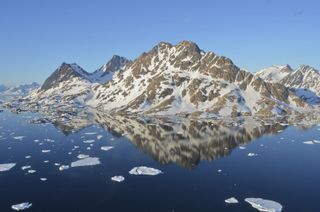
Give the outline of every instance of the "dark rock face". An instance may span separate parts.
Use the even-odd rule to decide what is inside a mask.
[[[120,69],[126,65],[127,64],[131,62],[131,61],[124,57],[118,56],[119,55],[114,55],[111,59],[110,61],[109,61],[99,69],[96,71],[94,72],[102,72],[101,78],[102,77],[111,72],[114,72]]]
[[[43,84],[41,88],[41,91],[45,91],[51,88],[57,87],[61,82],[67,81],[73,78],[78,78],[90,81],[88,77],[89,74],[76,64],[72,64],[62,63],[60,67],[54,71],[54,73],[48,78],[46,80]]]

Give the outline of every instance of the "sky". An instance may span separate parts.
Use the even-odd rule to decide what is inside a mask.
[[[252,72],[276,64],[290,64],[294,69],[301,64],[307,64],[319,69],[320,65],[319,51],[320,47],[320,11],[320,1],[316,0],[156,0],[56,0],[0,0],[0,84],[14,85],[24,83],[37,82],[41,83],[63,62],[71,63],[75,62],[89,72],[94,71],[109,60],[115,54],[124,56],[130,59],[135,59],[142,53],[148,51],[159,42],[163,41],[175,44],[183,40],[189,40],[197,43],[202,50],[211,51],[230,58],[238,66]]]

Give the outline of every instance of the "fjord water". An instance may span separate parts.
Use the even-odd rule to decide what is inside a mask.
[[[159,122],[124,119],[96,116],[90,122],[75,118],[68,124],[54,120],[44,124],[33,124],[29,122],[41,115],[34,113],[15,114],[3,111],[0,115],[0,163],[17,163],[10,171],[0,172],[0,211],[10,211],[11,205],[23,202],[32,202],[32,207],[27,211],[182,211],[258,211],[243,200],[248,197],[257,197],[277,201],[283,205],[283,211],[303,211],[314,212],[318,211],[318,198],[320,194],[320,144],[307,145],[304,141],[319,139],[320,133],[317,126],[286,126],[275,122],[267,125],[254,125],[250,127],[224,126],[205,124],[197,121],[185,123]],[[72,168],[62,171],[54,164],[68,165],[77,160],[78,154],[86,154],[100,159],[101,165]],[[129,172],[133,167],[142,165],[159,169],[164,173],[154,176],[140,176],[130,175]],[[117,174],[125,177],[125,181],[118,183],[109,179]],[[239,204],[226,204],[224,200],[233,196],[239,200]],[[37,173],[30,174],[20,167],[30,165]],[[100,146],[114,146],[112,150],[102,151]],[[82,142],[89,139],[95,141],[92,145]],[[255,153],[255,157],[248,157],[248,153]],[[52,150],[44,154],[41,150]],[[19,140],[13,137],[25,136]],[[40,178],[48,178],[41,182]]]

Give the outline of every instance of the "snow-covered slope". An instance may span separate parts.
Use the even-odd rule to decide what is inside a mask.
[[[254,75],[235,66],[230,59],[217,55],[212,52],[204,52],[194,43],[187,41],[183,41],[174,46],[168,43],[161,42],[150,51],[142,55],[127,66],[124,71],[117,73],[112,80],[105,84],[96,86],[93,98],[87,102],[90,106],[98,107],[107,111],[130,113],[139,113],[163,115],[172,114],[190,113],[197,114],[201,112],[206,112],[224,116],[254,115],[271,116],[291,113],[310,106],[307,103],[282,85],[266,82]]]
[[[117,56],[119,55],[114,55],[107,63],[102,66],[97,70],[91,74],[92,79],[101,83],[105,83],[110,80],[111,80],[115,72],[120,70],[124,68],[126,64],[127,64],[131,61],[127,59],[128,58]]]
[[[291,67],[288,65],[275,65],[261,70],[256,73],[255,75],[263,79],[268,82],[278,82],[281,80],[293,71]]]

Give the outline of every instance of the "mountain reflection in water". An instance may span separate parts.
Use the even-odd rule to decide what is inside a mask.
[[[188,168],[196,166],[200,161],[204,160],[211,161],[229,155],[234,148],[245,144],[266,134],[274,134],[283,131],[288,125],[287,120],[269,121],[269,122],[252,119],[248,120],[241,120],[237,122],[232,122],[224,120],[210,119],[202,119],[162,118],[131,117],[107,114],[96,111],[85,111],[75,114],[71,114],[63,113],[59,114],[55,113],[51,118],[49,114],[43,114],[52,124],[66,135],[76,132],[95,124],[99,125],[116,137],[126,136],[137,148],[162,164],[168,164],[173,163]]]

